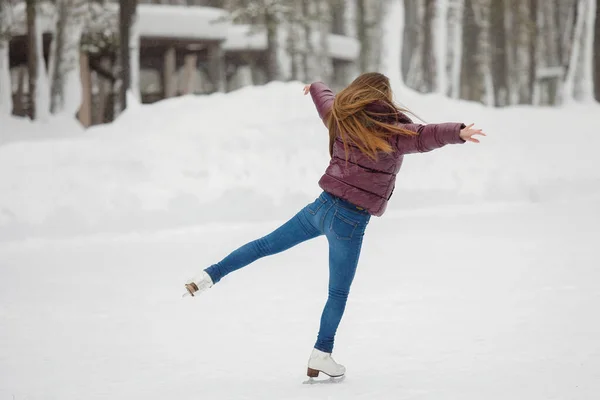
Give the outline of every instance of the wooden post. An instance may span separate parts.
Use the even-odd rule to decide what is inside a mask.
[[[222,49],[221,44],[217,42],[208,46],[208,50],[209,70],[210,78],[213,85],[215,91],[220,92],[225,92],[225,68],[224,53]]]
[[[97,105],[98,109],[97,114],[100,123],[104,123],[109,121],[107,113],[107,106],[109,105],[110,97],[112,94],[112,82],[98,74],[97,75],[97,80],[99,89]],[[107,56],[103,56],[100,61],[100,66],[106,71],[112,71],[112,65],[111,58]]]
[[[84,127],[89,127],[92,123],[92,95],[91,86],[92,86],[88,55],[86,52],[80,52],[80,75],[82,90],[82,100],[78,115],[79,120]]]
[[[177,87],[177,83],[175,74],[176,72],[176,51],[174,47],[169,47],[165,52],[164,59],[163,80],[164,98],[168,98],[176,96]]]
[[[18,66],[18,82],[16,95],[13,104],[13,114],[19,116],[24,116],[24,106],[25,80],[27,72],[27,67],[23,66]]]
[[[183,91],[184,94],[189,94],[194,93],[195,84],[195,80],[197,73],[197,62],[198,58],[197,54],[189,54],[185,56]]]

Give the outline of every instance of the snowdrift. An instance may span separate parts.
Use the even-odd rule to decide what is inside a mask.
[[[104,232],[126,232],[214,222],[249,221],[286,218],[319,194],[318,180],[328,163],[327,134],[317,115],[309,96],[303,96],[301,83],[274,83],[261,87],[250,87],[228,94],[181,97],[130,109],[115,122],[84,131],[74,123],[52,121],[45,124],[32,124],[12,119],[0,122],[0,240],[13,240],[27,237],[74,235]],[[599,193],[600,189],[600,162],[595,154],[600,141],[595,124],[600,107],[593,105],[570,106],[557,109],[539,109],[528,107],[489,109],[473,103],[454,101],[434,95],[421,95],[402,89],[397,92],[397,101],[428,122],[459,121],[474,122],[489,134],[480,145],[449,146],[428,154],[407,156],[389,208],[390,212],[401,209],[466,202],[545,201]]]

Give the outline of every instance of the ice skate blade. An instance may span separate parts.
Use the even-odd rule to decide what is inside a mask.
[[[344,381],[347,375],[343,375],[339,377],[329,377],[326,379],[316,379],[312,377],[311,377],[306,381],[302,383],[308,385],[323,384],[336,384],[340,383]]]

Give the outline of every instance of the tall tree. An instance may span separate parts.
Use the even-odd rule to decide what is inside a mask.
[[[366,1],[368,0],[356,0],[356,12],[357,34],[358,38],[361,43],[361,53],[359,56],[359,68],[361,72],[366,72],[368,69],[368,61],[369,45],[368,36],[367,32],[368,26],[366,18],[366,8],[367,10]]]
[[[589,41],[586,28],[591,28],[589,11],[593,1],[585,0],[578,0],[576,8],[575,28],[573,35],[572,47],[569,59],[568,69],[563,87],[563,92],[562,97],[563,101],[578,100],[584,100],[590,97],[587,92],[591,89],[585,86],[592,84],[588,82],[587,60],[589,51],[588,47]]]
[[[539,41],[539,11],[538,0],[530,0],[529,3],[530,10],[529,14],[530,18],[530,25],[531,36],[529,42],[529,77],[528,75],[529,83],[529,93],[528,104],[534,104],[534,96],[536,73],[538,67],[537,56]]]
[[[264,23],[267,34],[267,52],[266,56],[267,60],[266,72],[267,80],[272,81],[279,80],[281,77],[278,54],[279,48],[279,29],[281,18],[280,8],[270,6],[266,2],[263,12]]]
[[[80,46],[87,0],[56,0],[56,26],[53,41],[54,56],[50,67],[51,101],[50,108],[52,113],[59,113],[65,111],[70,114],[75,114],[80,105],[81,97],[79,92],[76,96],[70,88],[80,86],[79,66]]]
[[[594,46],[594,71],[595,93],[595,97],[597,101],[600,101],[600,0],[596,0],[596,5],[595,31]]]
[[[10,115],[12,112],[12,91],[10,71],[9,54],[10,23],[9,16],[9,5],[7,0],[0,0],[0,116],[5,115]]]
[[[420,90],[424,92],[432,92],[435,86],[436,74],[436,62],[434,46],[433,32],[435,25],[434,21],[436,13],[436,0],[425,0],[425,7],[423,21],[423,42],[421,48],[422,53],[421,57],[422,63],[421,67],[423,72],[423,80]]]
[[[459,98],[460,92],[461,65],[463,54],[463,16],[464,0],[456,0],[450,3],[448,11],[448,36],[449,48],[448,52],[449,64],[449,95],[453,98]]]
[[[26,9],[28,56],[28,76],[29,80],[28,91],[30,101],[29,102],[29,116],[33,121],[36,117],[36,104],[38,71],[37,44],[38,37],[36,23],[36,6],[37,0],[26,0]]]
[[[119,96],[121,111],[127,108],[127,93],[131,86],[131,71],[130,46],[131,28],[134,21],[134,17],[136,13],[137,4],[138,0],[120,0],[119,15],[119,32],[120,44],[119,48],[120,80],[120,85]]]
[[[474,0],[465,0],[463,10],[464,15],[463,18],[463,46],[465,50],[462,58],[461,77],[461,98],[468,100],[481,101],[483,91],[481,86],[482,80],[480,75],[478,55],[480,51],[480,42],[478,38],[480,34],[480,28],[476,20],[473,5]]]
[[[596,0],[587,0],[586,17],[584,38],[584,42],[582,45],[580,86],[579,90],[580,94],[580,100],[588,102],[593,101],[595,97],[594,78],[594,45],[596,10]]]
[[[495,86],[494,84],[495,91],[494,95],[495,99],[496,106],[503,106],[507,104],[508,92],[508,68],[506,34],[506,24],[505,17],[506,13],[504,0],[491,0],[491,32],[492,70]]]

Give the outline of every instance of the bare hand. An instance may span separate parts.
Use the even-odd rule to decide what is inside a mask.
[[[310,91],[311,85],[309,84],[305,86],[303,90],[304,90],[304,95],[307,95]]]
[[[479,129],[473,129],[471,128],[475,125],[474,124],[470,124],[470,125],[460,131],[460,138],[466,141],[469,141],[475,143],[479,143],[481,142],[477,139],[478,138],[472,137],[478,135],[485,136],[487,135],[481,131],[483,130]]]

